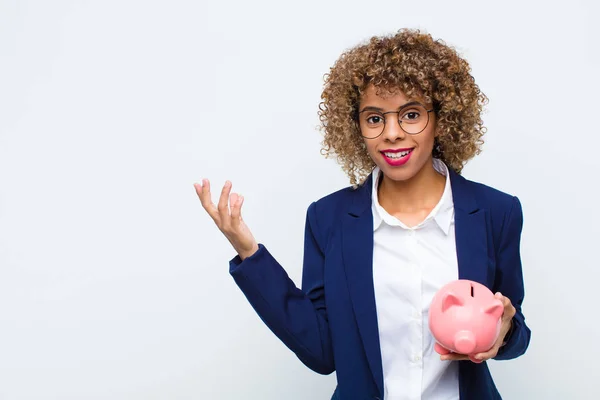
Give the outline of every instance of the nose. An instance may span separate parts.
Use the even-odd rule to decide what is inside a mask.
[[[385,116],[386,120],[382,134],[385,138],[392,142],[398,139],[404,139],[407,135],[405,131],[401,127],[396,113],[392,113]]]
[[[460,331],[455,334],[454,343],[455,347],[459,353],[464,354],[469,354],[473,352],[476,346],[476,342],[474,334],[470,331]]]

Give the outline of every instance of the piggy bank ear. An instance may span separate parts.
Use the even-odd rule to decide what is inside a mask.
[[[493,315],[496,318],[500,318],[503,313],[504,309],[503,305],[499,300],[496,304],[496,302],[490,306],[489,306],[485,309],[485,313]]]
[[[442,312],[444,312],[449,308],[452,306],[460,306],[464,305],[464,304],[463,300],[451,292],[445,294],[442,300]]]

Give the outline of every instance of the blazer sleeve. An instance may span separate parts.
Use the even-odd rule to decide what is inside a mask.
[[[297,288],[284,269],[274,258],[263,244],[259,242],[259,249],[251,256],[243,260],[237,254],[230,262],[230,273],[235,281],[259,316],[274,334],[309,368],[321,374],[330,374],[335,370],[331,340],[325,303],[323,271],[324,267],[324,257],[323,248],[317,237],[318,232],[316,223],[315,202],[308,207],[306,219],[303,266],[303,290]]]
[[[510,299],[516,310],[511,330],[505,339],[505,345],[501,347],[494,359],[499,360],[513,359],[525,353],[530,341],[531,332],[525,322],[525,318],[522,312],[522,304],[524,297],[524,286],[520,253],[520,245],[523,222],[523,216],[521,203],[517,197],[513,197],[512,206],[505,219],[500,238],[496,259],[496,273],[494,285],[494,292],[498,291]]]

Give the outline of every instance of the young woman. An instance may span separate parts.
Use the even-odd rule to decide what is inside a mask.
[[[299,290],[264,245],[256,242],[241,216],[243,197],[231,192],[231,182],[225,184],[217,207],[211,201],[209,180],[194,185],[203,206],[239,254],[230,261],[230,273],[264,322],[308,367],[323,375],[336,371],[338,384],[332,399],[453,399],[472,400],[501,399],[485,361],[513,359],[525,353],[531,337],[521,310],[524,292],[520,254],[522,211],[518,198],[460,176],[464,164],[480,151],[484,129],[480,116],[487,99],[474,82],[468,63],[442,41],[416,30],[401,29],[394,35],[374,38],[343,53],[326,77],[319,114],[324,133],[324,154],[336,154],[352,185],[311,203],[307,210],[302,285]],[[433,296],[444,284],[458,278],[477,281],[490,288],[505,305],[499,338],[490,350],[472,357],[453,353],[441,356],[434,351],[435,342],[428,327],[428,310]]]

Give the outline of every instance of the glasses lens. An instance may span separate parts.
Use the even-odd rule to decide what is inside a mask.
[[[425,108],[420,105],[412,105],[401,110],[397,113],[400,126],[407,134],[417,134],[424,130],[428,123],[429,115]],[[383,113],[376,111],[365,111],[359,114],[359,123],[362,136],[369,138],[373,138],[377,137],[383,132],[385,125],[385,117],[392,118],[393,113]]]
[[[399,121],[401,126],[404,131],[410,134],[415,134],[419,133],[424,130],[428,122],[428,114],[426,110],[423,106],[417,105],[415,106],[411,106],[403,110],[399,114]]]
[[[385,122],[384,117],[385,117],[382,113],[375,111],[366,111],[361,113],[359,117],[360,128],[362,136],[369,138],[374,138],[380,135],[384,128]]]

